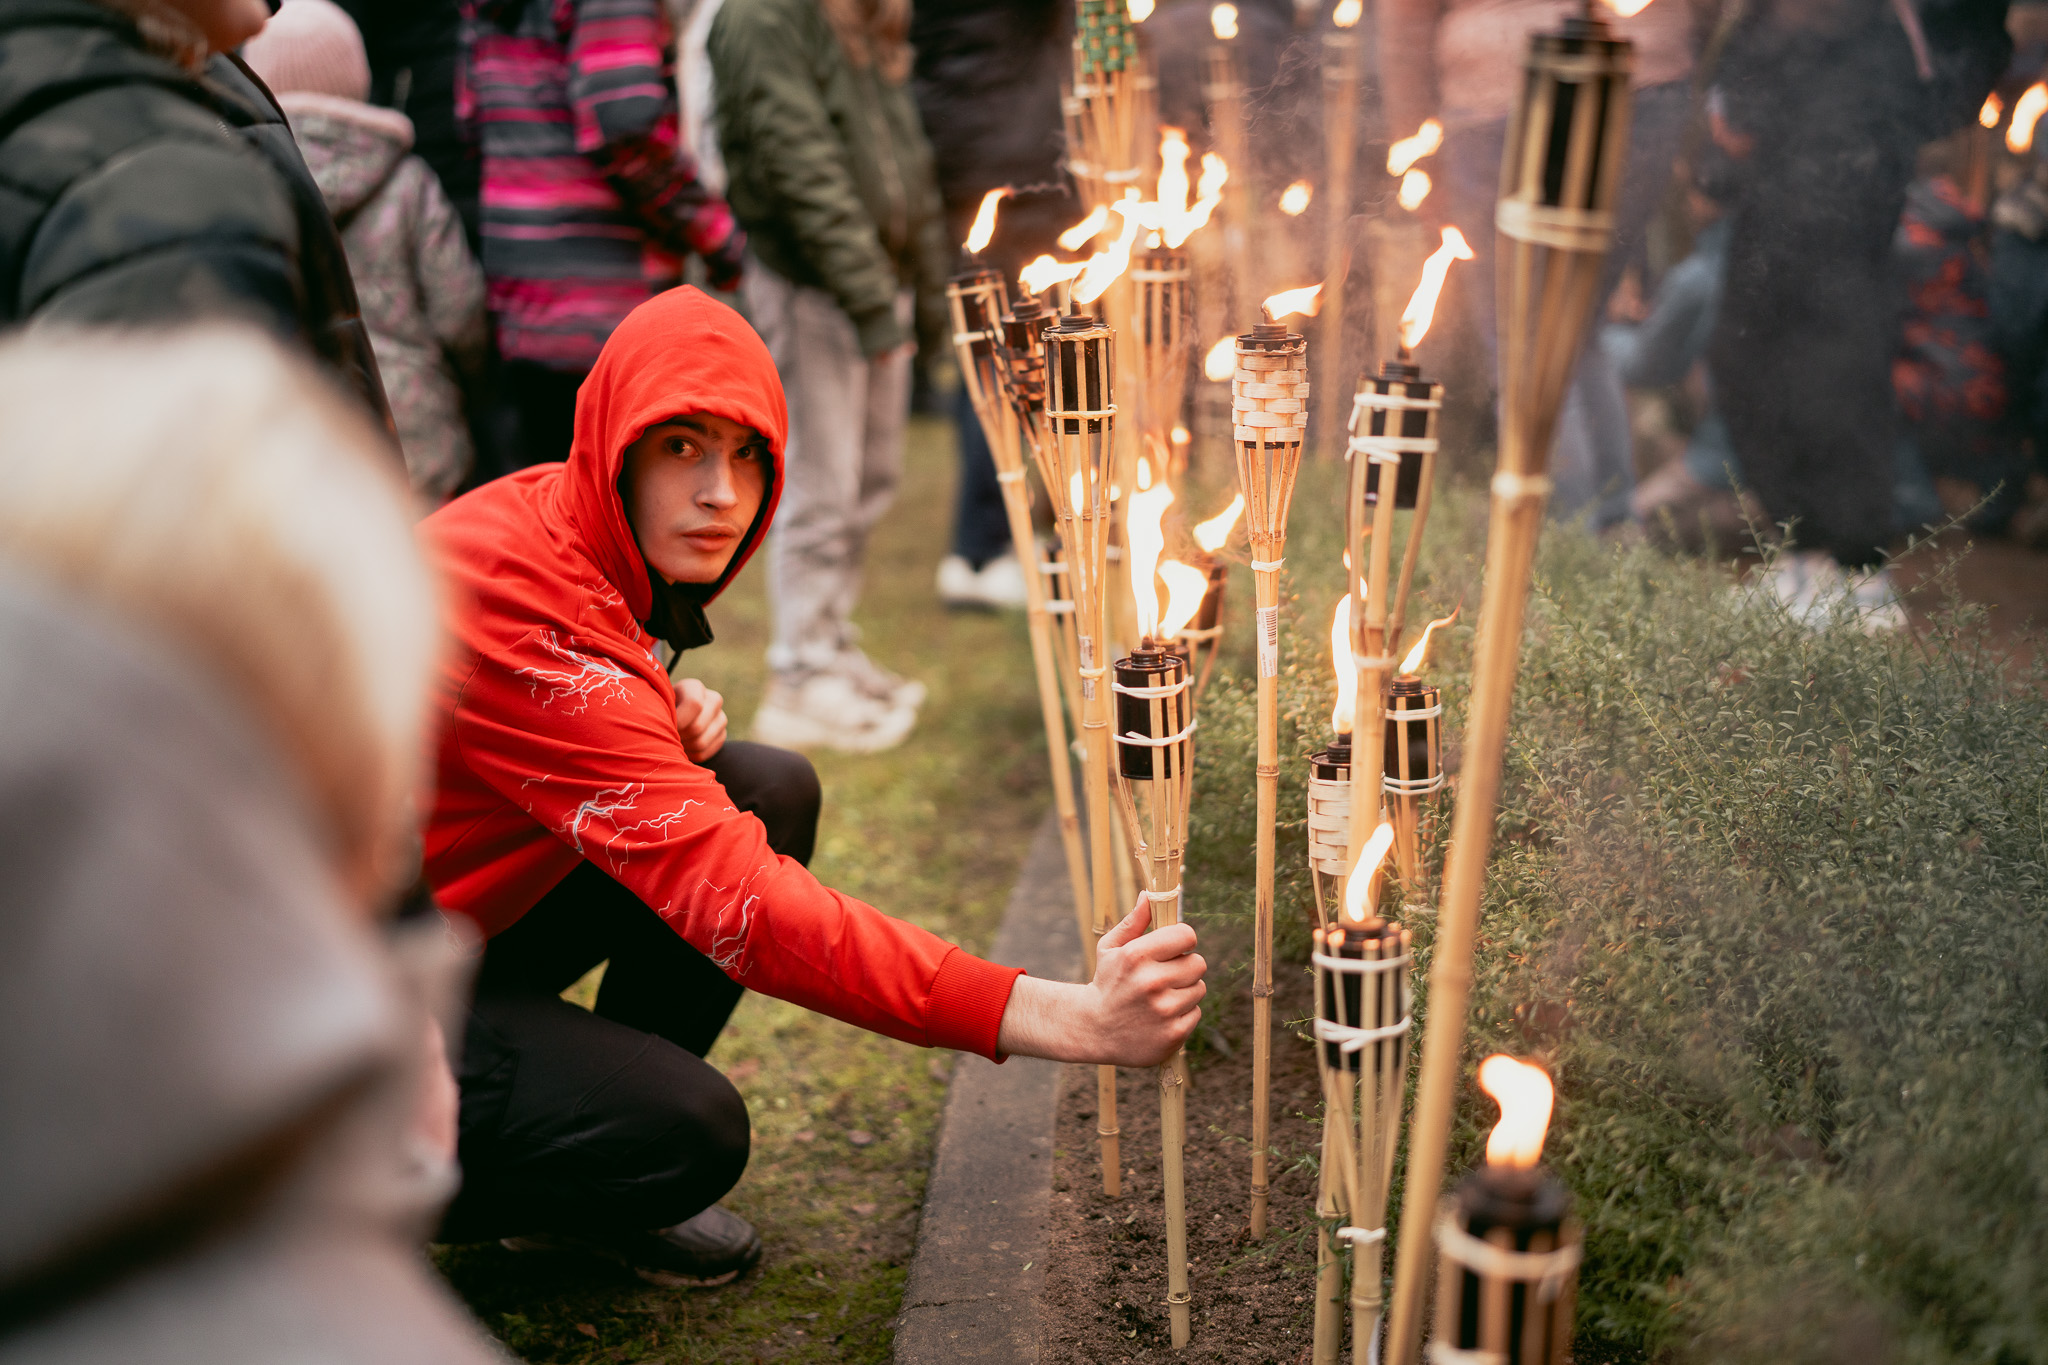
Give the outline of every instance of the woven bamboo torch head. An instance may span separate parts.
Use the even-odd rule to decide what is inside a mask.
[[[1555,32],[1532,35],[1521,92],[1508,127],[1496,221],[1502,239],[1497,279],[1504,409],[1502,468],[1516,475],[1540,474],[1545,465],[1555,421],[1590,318],[1601,262],[1612,233],[1614,206],[1625,162],[1630,116],[1631,45],[1597,17],[1574,17]]]
[[[963,383],[977,414],[987,423],[1001,406],[1004,396],[1000,323],[1007,310],[1006,290],[1001,272],[986,269],[962,273],[949,281],[946,289],[953,330],[953,344]]]
[[[1261,323],[1235,340],[1236,368],[1232,382],[1232,421],[1241,490],[1247,499],[1246,523],[1248,537],[1255,552],[1275,552],[1284,542],[1287,513],[1299,467],[1310,390],[1305,339],[1279,323]]]
[[[1116,409],[1113,390],[1114,334],[1107,326],[1091,318],[1068,315],[1042,332],[1046,385],[1045,410],[1050,461],[1053,467],[1048,491],[1062,518],[1094,519],[1106,526],[1111,495],[1110,485],[1114,466],[1114,432]]]

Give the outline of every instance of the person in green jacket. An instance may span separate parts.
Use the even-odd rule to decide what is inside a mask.
[[[900,742],[913,726],[925,689],[867,658],[852,625],[868,535],[895,497],[916,338],[937,338],[945,327],[943,287],[952,259],[931,157],[910,90],[909,0],[725,0],[707,39],[729,204],[748,234],[752,254],[744,290],[749,313],[783,376],[790,408],[785,492],[768,553],[774,630],[768,656],[772,677],[753,734],[769,744],[877,751]]]

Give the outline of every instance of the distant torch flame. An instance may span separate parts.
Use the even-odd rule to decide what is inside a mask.
[[[1112,206],[1124,219],[1122,230],[1108,247],[1092,256],[1074,286],[1073,299],[1078,304],[1088,304],[1101,296],[1129,267],[1132,251],[1142,221],[1137,190],[1127,190],[1124,200]]]
[[[2003,101],[1997,93],[1993,92],[1987,96],[1980,109],[1979,118],[1980,125],[1987,130],[1996,128],[2003,114]]]
[[[965,250],[971,254],[978,254],[988,246],[993,237],[999,202],[1008,193],[1007,186],[987,191],[981,202],[965,244]]]
[[[1340,601],[1333,616],[1330,637],[1333,655],[1333,667],[1337,684],[1337,693],[1331,716],[1333,730],[1341,739],[1352,732],[1356,701],[1357,673],[1350,645],[1351,631],[1350,621],[1352,598],[1348,593]]]
[[[1220,202],[1222,185],[1229,173],[1223,161],[1212,154],[1204,155],[1196,204],[1188,206],[1189,185],[1186,164],[1190,152],[1183,129],[1167,125],[1161,129],[1161,170],[1157,184],[1157,201],[1145,222],[1158,230],[1163,246],[1178,249],[1195,230],[1205,225]]]
[[[1312,185],[1307,180],[1297,180],[1286,187],[1280,197],[1279,204],[1281,211],[1289,216],[1298,216],[1305,211],[1311,202],[1313,191]]]
[[[1215,38],[1222,42],[1236,38],[1238,31],[1238,11],[1236,5],[1229,3],[1220,3],[1212,7],[1210,14],[1211,25]]]
[[[1473,260],[1474,253],[1457,228],[1448,226],[1442,228],[1441,246],[1425,262],[1422,279],[1403,313],[1400,323],[1400,340],[1403,347],[1411,350],[1420,343],[1430,328],[1442,288],[1452,260]]]
[[[1648,7],[1652,0],[1605,0],[1608,7],[1618,16],[1624,18],[1632,17]]]
[[[1501,1108],[1501,1118],[1492,1130],[1487,1143],[1488,1164],[1527,1169],[1539,1161],[1553,1107],[1554,1093],[1550,1078],[1541,1068],[1501,1054],[1496,1054],[1483,1061],[1478,1072],[1478,1084]]]
[[[2015,102],[2006,134],[2007,149],[2017,155],[2030,150],[2037,122],[2048,109],[2048,82],[2037,82],[2026,89]]]
[[[1402,674],[1414,674],[1421,668],[1427,657],[1427,649],[1431,635],[1435,629],[1451,624],[1456,618],[1462,608],[1457,608],[1449,616],[1430,622],[1413,648],[1403,659],[1398,670]]]
[[[1394,826],[1384,820],[1370,837],[1347,883],[1344,900],[1344,914],[1353,922],[1362,923],[1376,911],[1369,891],[1375,876],[1386,857],[1395,837]]]
[[[1206,354],[1203,365],[1204,376],[1214,382],[1225,382],[1232,378],[1236,370],[1235,337],[1226,336],[1215,344]]]
[[[1199,569],[1172,559],[1161,561],[1157,575],[1167,585],[1168,599],[1161,621],[1161,638],[1171,639],[1177,636],[1199,612],[1208,587],[1208,575]]]
[[[1196,188],[1197,200],[1206,200],[1219,194],[1229,175],[1227,164],[1222,157],[1214,153],[1205,153],[1202,158],[1200,173]]]
[[[1061,263],[1048,255],[1040,255],[1025,266],[1019,273],[1020,284],[1027,293],[1034,295],[1042,293],[1056,284],[1073,279],[1085,268],[1086,262]]]
[[[1127,0],[1126,7],[1127,12],[1132,22],[1141,24],[1151,16],[1155,8],[1155,0]]]
[[[1081,220],[1058,235],[1057,244],[1065,251],[1076,251],[1099,234],[1108,226],[1111,217],[1109,205],[1098,205]]]
[[[1187,427],[1183,425],[1177,425],[1171,429],[1170,438],[1174,445],[1186,445],[1190,443],[1191,435]]]
[[[1240,491],[1223,512],[1212,518],[1197,524],[1192,533],[1197,545],[1206,553],[1213,554],[1227,542],[1246,506],[1245,498]]]
[[[1414,135],[1397,140],[1389,146],[1387,168],[1389,175],[1404,175],[1415,163],[1439,150],[1442,144],[1444,131],[1440,122],[1433,118],[1425,121]]]
[[[1267,317],[1276,322],[1296,314],[1314,317],[1319,310],[1322,285],[1317,284],[1278,293],[1264,300],[1263,309]]]
[[[1363,0],[1339,0],[1332,13],[1332,23],[1339,28],[1349,28],[1355,26],[1362,16]]]
[[[1405,172],[1397,192],[1397,201],[1403,209],[1413,212],[1425,201],[1432,188],[1432,180],[1425,171],[1417,168]]]
[[[1138,464],[1138,489],[1130,496],[1126,518],[1126,556],[1128,560],[1131,589],[1135,603],[1138,632],[1142,639],[1159,639],[1160,607],[1154,579],[1164,546],[1162,523],[1164,512],[1174,501],[1173,489],[1163,480],[1153,481],[1149,461],[1141,457]]]

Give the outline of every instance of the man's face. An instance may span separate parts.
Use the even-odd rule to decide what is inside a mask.
[[[759,511],[769,481],[772,457],[765,441],[756,431],[726,418],[699,414],[668,420],[649,427],[625,452],[627,515],[647,564],[670,583],[713,583],[721,577]]]

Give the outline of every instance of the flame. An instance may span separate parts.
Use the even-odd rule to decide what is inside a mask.
[[[1214,382],[1225,382],[1232,378],[1236,370],[1235,337],[1226,335],[1206,353],[1203,365],[1203,372],[1208,379]]]
[[[2003,113],[2003,101],[1997,93],[1993,92],[1987,96],[1979,111],[1979,123],[1983,128],[1992,129],[1997,127]]]
[[[1423,277],[1402,316],[1400,324],[1400,340],[1403,348],[1412,349],[1420,343],[1429,329],[1452,260],[1472,260],[1475,254],[1456,227],[1447,226],[1442,229],[1442,245],[1425,262]]]
[[[1227,164],[1220,155],[1210,152],[1202,156],[1201,169],[1196,188],[1197,200],[1205,200],[1218,196],[1229,175]]]
[[[1070,252],[1076,251],[1099,234],[1109,224],[1110,208],[1106,205],[1098,205],[1081,220],[1058,235],[1056,242],[1062,249]]]
[[[1124,219],[1123,227],[1109,247],[1091,256],[1073,289],[1073,299],[1078,304],[1088,304],[1098,298],[1128,269],[1141,220],[1138,191],[1126,190],[1124,200],[1112,206]]]
[[[1483,1061],[1478,1072],[1478,1084],[1501,1107],[1501,1118],[1492,1130],[1487,1143],[1487,1163],[1523,1169],[1533,1167],[1540,1158],[1554,1102],[1553,1084],[1542,1068],[1497,1053]]]
[[[2030,150],[2037,122],[2048,109],[2048,82],[2038,81],[2026,89],[2014,103],[2010,122],[2006,134],[2007,149],[2016,154],[2024,153]]]
[[[1356,25],[1362,16],[1362,0],[1339,0],[1332,13],[1332,23],[1339,28],[1350,28]]]
[[[1332,728],[1339,737],[1349,736],[1352,729],[1356,705],[1357,670],[1350,645],[1351,631],[1350,621],[1352,598],[1348,593],[1340,601],[1333,616],[1330,637],[1333,654],[1333,667],[1337,684],[1337,697],[1331,714]]]
[[[1226,509],[1213,518],[1197,524],[1193,529],[1193,537],[1198,545],[1204,552],[1213,554],[1227,542],[1246,506],[1246,500],[1240,491]]]
[[[1267,317],[1276,322],[1295,314],[1313,317],[1319,312],[1322,284],[1318,284],[1281,292],[1267,298],[1262,305]]]
[[[1221,199],[1221,186],[1228,174],[1226,165],[1212,154],[1205,155],[1195,205],[1188,205],[1189,185],[1186,164],[1190,152],[1183,129],[1169,125],[1161,128],[1161,170],[1157,183],[1156,202],[1146,206],[1145,225],[1158,231],[1163,246],[1178,249],[1196,229],[1206,225]]]
[[[1155,0],[1127,0],[1126,7],[1127,13],[1132,22],[1141,24],[1151,16],[1155,8]]]
[[[1164,480],[1152,481],[1149,461],[1141,456],[1138,465],[1139,486],[1129,499],[1125,528],[1126,540],[1125,551],[1136,610],[1138,634],[1144,639],[1160,639],[1160,606],[1154,580],[1164,545],[1162,522],[1165,510],[1175,501],[1172,489]]]
[[[1368,841],[1346,885],[1343,908],[1346,917],[1356,923],[1362,923],[1373,914],[1376,908],[1372,902],[1370,888],[1394,841],[1395,831],[1391,822],[1382,821]]]
[[[1403,659],[1398,670],[1401,674],[1413,674],[1421,668],[1427,657],[1427,648],[1431,634],[1437,628],[1451,624],[1459,614],[1461,607],[1455,609],[1449,616],[1433,621],[1429,624],[1416,644]]]
[[[1624,18],[1632,17],[1648,7],[1652,0],[1604,0],[1609,8],[1618,16]]]
[[[1160,626],[1161,638],[1171,639],[1177,636],[1199,612],[1208,588],[1208,575],[1198,568],[1167,558],[1158,565],[1158,576],[1168,587],[1168,599]]]
[[[989,190],[982,199],[965,244],[965,250],[971,254],[978,254],[987,247],[993,236],[999,202],[1008,192],[1007,186]]]
[[[1419,208],[1432,189],[1432,180],[1426,172],[1418,168],[1406,172],[1397,191],[1397,200],[1401,207],[1412,212]]]
[[[1286,187],[1279,200],[1279,206],[1282,212],[1290,216],[1298,216],[1304,212],[1311,202],[1313,191],[1312,185],[1307,180],[1297,180]]]
[[[1188,429],[1183,425],[1175,425],[1170,434],[1170,439],[1174,445],[1187,445],[1191,440],[1191,435]]]
[[[1085,267],[1085,262],[1061,263],[1049,255],[1040,255],[1025,266],[1019,273],[1020,286],[1029,294],[1038,295],[1058,283],[1074,279]]]
[[[1077,515],[1090,505],[1086,497],[1087,483],[1083,472],[1077,470],[1071,475],[1069,485],[1070,507]]]
[[[1238,31],[1238,11],[1236,5],[1228,2],[1216,4],[1210,11],[1210,21],[1215,38],[1220,41],[1226,41],[1236,38]]]
[[[1436,152],[1442,146],[1444,128],[1438,120],[1432,118],[1424,121],[1416,133],[1406,138],[1399,139],[1390,145],[1387,162],[1387,170],[1390,175],[1403,175],[1418,161]]]

